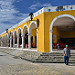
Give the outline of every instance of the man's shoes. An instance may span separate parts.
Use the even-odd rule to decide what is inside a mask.
[[[68,64],[69,63],[65,64],[68,65]]]

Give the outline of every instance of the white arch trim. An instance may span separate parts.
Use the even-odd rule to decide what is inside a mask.
[[[26,24],[25,24],[23,28],[23,31],[25,27],[29,28],[28,27]]]
[[[13,35],[13,31],[11,31],[11,33],[10,37],[14,36]]]
[[[15,34],[16,30],[16,28],[14,31]]]
[[[18,30],[21,29],[19,26]]]
[[[19,30],[21,30],[20,26],[18,29],[17,35],[19,35]],[[21,33],[22,35],[22,30]]]
[[[35,28],[37,28],[37,23],[34,21],[32,21],[29,26],[29,29],[28,34],[31,35],[31,29],[30,29],[32,26],[32,24],[35,24]],[[38,34],[36,34],[37,36],[37,52],[38,50]]]
[[[16,29],[13,31],[16,32]]]
[[[36,27],[34,28],[37,28],[37,25],[35,21],[32,21],[30,24],[29,29],[29,33],[31,33],[31,30],[30,29],[32,24],[35,24]]]
[[[28,25],[27,27],[26,23],[23,28],[22,36],[24,33],[24,28],[26,27],[29,33]]]
[[[60,15],[54,18],[50,25],[50,31],[49,29],[50,37],[50,52],[54,52],[52,50],[52,28],[55,21],[59,18],[63,17],[67,17],[72,18],[75,22],[75,17],[71,15],[67,14],[62,14],[64,15]]]
[[[15,36],[15,32],[17,36],[17,32],[15,28],[13,36]]]

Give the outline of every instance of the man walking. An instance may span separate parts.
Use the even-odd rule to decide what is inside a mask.
[[[66,45],[63,51],[64,53],[64,62],[67,66],[69,62],[70,52],[70,48],[69,50],[68,45]]]

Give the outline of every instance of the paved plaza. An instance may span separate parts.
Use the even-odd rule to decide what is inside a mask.
[[[68,66],[63,63],[34,63],[24,60],[18,58],[18,59],[13,58],[14,56],[1,52],[0,53],[0,75],[75,75],[75,64],[74,63],[70,63]]]

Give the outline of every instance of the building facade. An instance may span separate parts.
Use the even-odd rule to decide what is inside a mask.
[[[3,32],[0,36],[0,46],[3,47],[17,48],[21,48],[25,49],[34,50],[40,52],[52,52],[54,48],[55,50],[57,47],[56,48],[57,43],[64,44],[64,45],[67,44],[73,48],[74,48],[75,44],[74,45],[75,41],[75,5],[67,5],[69,6],[55,7],[45,7],[41,9],[32,15],[34,15],[32,22],[31,20],[30,22],[30,17],[28,17],[19,23],[10,28],[7,33],[5,32]],[[63,45],[60,45],[62,50],[63,46],[62,48]],[[67,40],[67,41],[64,40],[68,39]],[[38,19],[39,21],[36,20]]]

